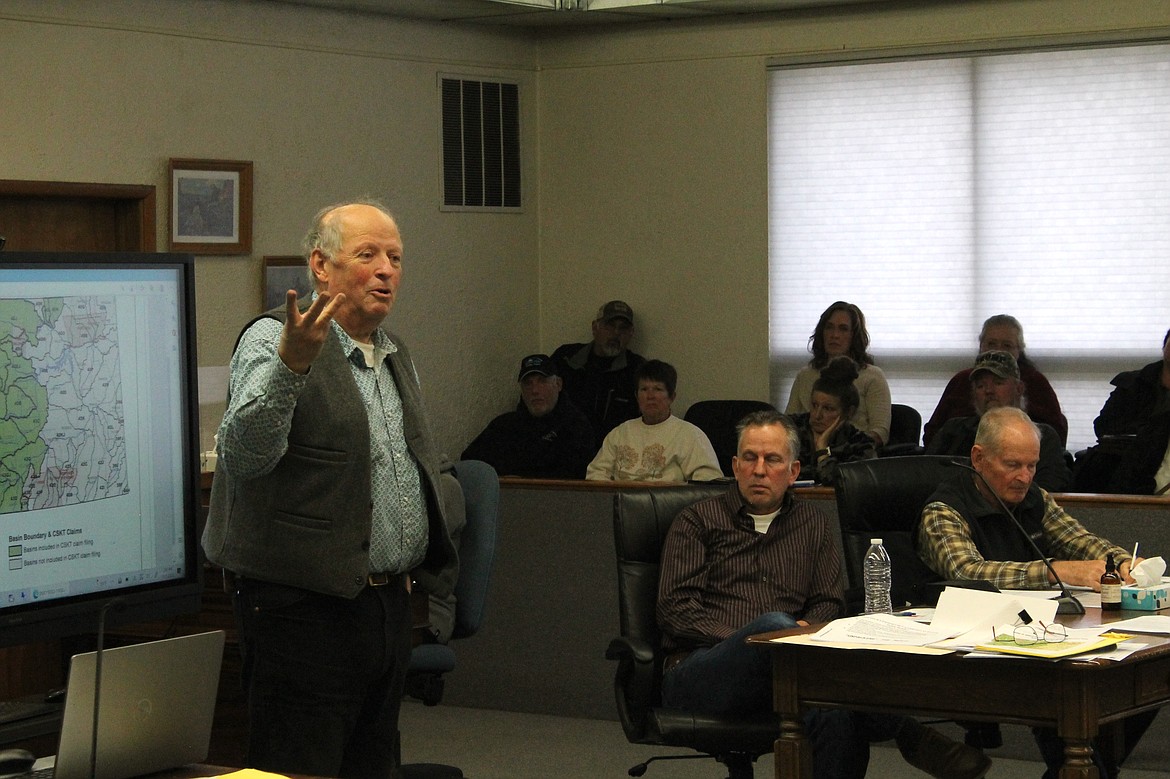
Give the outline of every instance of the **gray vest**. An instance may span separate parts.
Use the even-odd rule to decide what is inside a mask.
[[[210,510],[202,544],[209,560],[239,575],[349,598],[355,597],[364,586],[367,573],[372,519],[369,429],[365,406],[337,335],[331,331],[295,407],[286,453],[268,475],[240,482],[218,469],[213,480]],[[454,564],[455,551],[447,530],[439,484],[440,455],[435,448],[408,352],[396,338],[384,330],[399,349],[387,358],[403,403],[405,443],[420,465],[428,518],[429,539],[426,559],[414,574],[430,592],[441,596],[438,576],[445,565]],[[281,307],[261,315],[284,321],[286,315]]]

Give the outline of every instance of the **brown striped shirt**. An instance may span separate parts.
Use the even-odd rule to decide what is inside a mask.
[[[765,612],[780,611],[810,622],[828,621],[844,614],[841,558],[831,522],[817,509],[786,494],[783,506],[764,534],[757,533],[737,485],[731,484],[727,494],[703,500],[681,511],[670,527],[664,544],[660,572],[657,618],[666,652],[717,643]]]

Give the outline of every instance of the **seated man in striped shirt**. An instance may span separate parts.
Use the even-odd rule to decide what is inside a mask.
[[[772,710],[771,657],[767,649],[744,643],[749,635],[830,620],[844,615],[841,557],[833,537],[834,527],[817,508],[795,499],[788,491],[800,473],[798,432],[788,418],[770,409],[748,415],[739,423],[737,456],[732,460],[736,480],[725,495],[703,500],[682,511],[669,529],[662,556],[657,615],[667,654],[662,685],[663,702],[668,706],[710,714],[766,713]],[[907,762],[935,777],[978,779],[990,769],[991,760],[978,750],[952,741],[911,718],[814,709],[804,716],[814,753],[814,776],[837,779],[865,776],[869,757],[869,742],[894,738]]]

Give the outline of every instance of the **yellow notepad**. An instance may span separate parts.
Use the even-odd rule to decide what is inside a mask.
[[[1031,644],[1021,645],[1011,639],[994,641],[975,646],[976,650],[1002,653],[1041,658],[1056,659],[1099,650],[1114,646],[1133,637],[1127,634],[1108,632],[1089,639],[1068,639],[1058,642],[1049,642],[1041,641]]]

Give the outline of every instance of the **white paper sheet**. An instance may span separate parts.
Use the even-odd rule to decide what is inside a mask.
[[[923,646],[934,643],[948,637],[948,634],[940,632],[907,617],[898,617],[888,614],[872,614],[835,620],[826,625],[813,635],[813,640],[818,642],[894,646]]]

